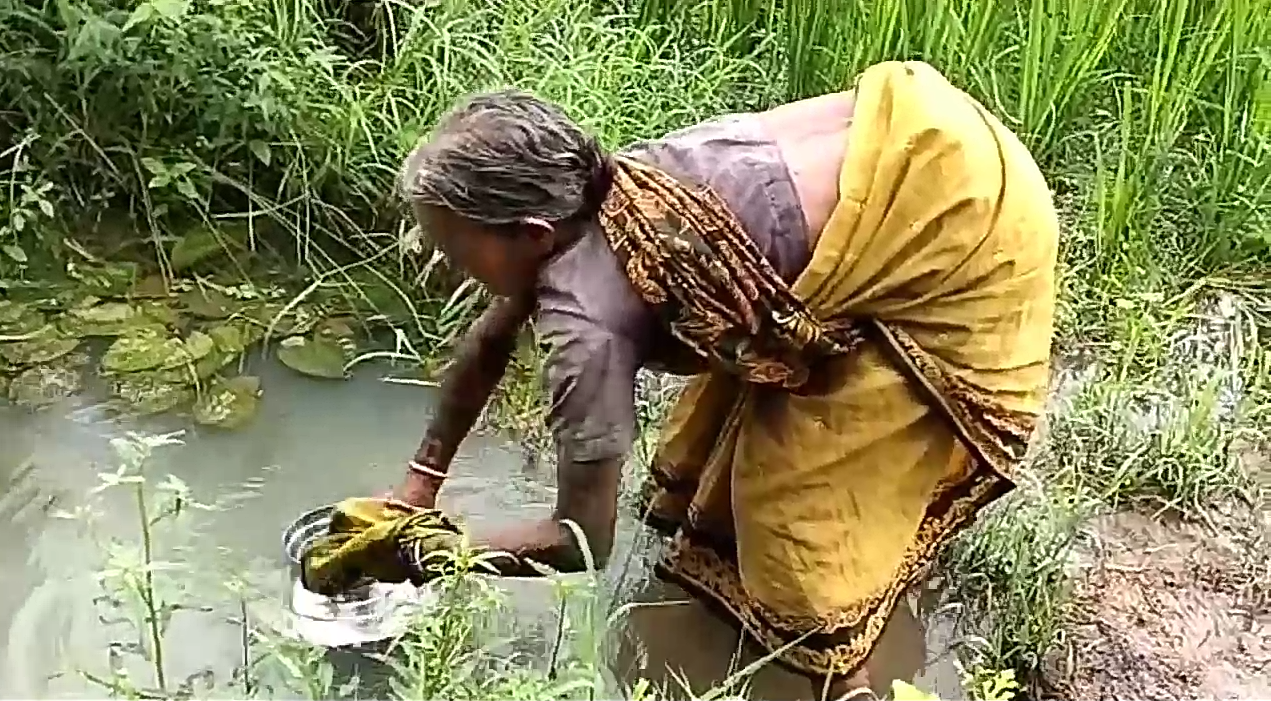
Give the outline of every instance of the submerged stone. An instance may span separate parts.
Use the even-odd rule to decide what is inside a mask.
[[[278,346],[278,358],[286,366],[300,373],[313,377],[332,379],[343,379],[347,377],[345,366],[347,360],[345,350],[338,340],[323,335],[316,335],[312,337],[300,336],[293,336],[283,340]]]
[[[227,379],[217,379],[207,391],[200,396],[194,407],[193,418],[199,424],[234,430],[245,425],[257,414],[261,394],[260,379],[252,376],[240,376]]]

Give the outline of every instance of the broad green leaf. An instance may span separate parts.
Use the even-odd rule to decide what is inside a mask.
[[[204,226],[200,226],[188,231],[173,247],[170,253],[170,263],[174,272],[184,271],[203,261],[224,252],[223,244],[215,229]]]
[[[228,429],[235,429],[241,427],[250,421],[258,411],[261,390],[259,378],[249,376],[241,376],[233,378],[216,380],[208,391],[201,396],[194,406],[193,417],[197,423]]]
[[[271,151],[268,143],[258,140],[249,141],[249,147],[253,153],[265,166],[269,166],[271,162]]]
[[[320,337],[293,336],[283,340],[279,345],[278,358],[283,364],[300,373],[314,377],[332,379],[346,379],[345,365],[346,359],[344,350],[335,339]]]
[[[68,355],[80,345],[80,339],[67,337],[52,325],[48,325],[28,335],[25,340],[0,344],[0,354],[9,362],[15,365],[28,365],[48,363]]]
[[[7,244],[2,247],[5,254],[17,263],[26,263],[29,261],[27,254],[23,248],[14,244]]]

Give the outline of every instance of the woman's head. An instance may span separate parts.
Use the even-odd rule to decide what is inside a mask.
[[[442,118],[434,133],[408,156],[402,176],[403,195],[409,200],[422,228],[456,265],[488,286],[496,294],[508,295],[527,291],[533,284],[539,268],[558,246],[576,233],[577,224],[596,214],[612,179],[609,161],[595,140],[574,123],[558,106],[519,91],[504,90],[471,96]]]

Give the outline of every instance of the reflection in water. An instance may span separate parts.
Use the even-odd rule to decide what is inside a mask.
[[[231,509],[211,514],[197,536],[201,547],[163,555],[211,575],[230,567],[217,550],[236,553],[234,568],[271,591],[280,611],[290,584],[278,541],[284,526],[303,511],[350,495],[380,493],[400,477],[404,458],[412,453],[427,417],[430,395],[420,388],[379,382],[385,370],[366,366],[349,382],[323,382],[300,377],[270,363],[260,368],[266,397],[253,424],[239,431],[187,430],[184,445],[159,450],[149,468],[152,483],[171,473],[187,483],[196,498],[241,497]],[[0,405],[0,518],[5,532],[0,551],[0,697],[101,697],[74,669],[104,669],[111,633],[101,623],[93,600],[101,591],[93,577],[102,560],[101,548],[74,522],[53,517],[57,510],[73,510],[98,480],[98,472],[115,467],[108,440],[128,430],[165,431],[186,427],[176,418],[131,425],[110,420],[86,402],[36,414]],[[736,644],[735,632],[693,605],[635,608],[619,655],[620,673],[665,677],[667,665],[683,669],[695,689],[707,688],[723,678]],[[475,435],[464,445],[442,497],[442,505],[481,527],[549,508],[554,496],[549,474],[528,474],[518,453],[496,438]],[[168,677],[178,681],[203,672],[225,681],[241,659],[240,629],[229,620],[234,611],[206,611],[175,615],[166,638]],[[531,634],[520,646],[542,653],[550,647],[557,607],[550,587],[538,581],[507,584],[518,631]],[[646,539],[628,518],[620,526],[626,534],[613,558],[615,576],[645,601],[684,596],[658,584],[648,589]],[[756,680],[756,690],[762,698],[808,698],[808,685],[802,679],[774,670]],[[136,513],[123,495],[117,495],[97,528],[126,539],[137,537]],[[885,652],[880,658],[906,660],[892,676],[911,677],[924,652],[921,630],[909,623],[895,654]],[[206,600],[226,600],[222,583],[207,588]],[[648,653],[642,665],[634,654],[633,639]]]

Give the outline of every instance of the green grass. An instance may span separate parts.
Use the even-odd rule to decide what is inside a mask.
[[[1058,363],[1065,370],[1035,453],[1021,470],[1020,489],[999,502],[945,554],[942,570],[950,582],[949,595],[969,620],[987,623],[968,627],[967,657],[973,665],[989,669],[1012,669],[1035,687],[1040,682],[1046,656],[1059,651],[1064,627],[1074,614],[1070,601],[1079,551],[1099,534],[1088,529],[1094,517],[1129,508],[1161,518],[1208,523],[1212,506],[1256,502],[1262,497],[1243,462],[1245,452],[1265,441],[1271,397],[1267,390],[1265,322],[1256,306],[1267,297],[1221,296],[1225,303],[1196,305],[1182,300],[1177,305],[1198,307],[1199,314],[1190,317],[1177,309],[1168,313],[1176,322],[1152,332],[1164,338],[1154,360],[1127,367],[1122,354],[1104,351]],[[1257,542],[1256,518],[1242,525]]]
[[[398,165],[410,147],[457,97],[472,90],[514,83],[556,100],[612,148],[727,111],[755,109],[850,85],[854,75],[876,60],[919,59],[930,62],[1000,116],[1035,153],[1058,196],[1064,223],[1058,350],[1093,372],[1094,381],[1056,405],[1021,490],[998,506],[947,554],[946,565],[961,603],[994,624],[980,634],[974,662],[1029,678],[1062,631],[1069,577],[1065,566],[1082,522],[1096,511],[1127,507],[1198,515],[1209,502],[1249,491],[1231,447],[1266,426],[1267,267],[1271,256],[1271,18],[1263,0],[935,0],[832,1],[502,0],[354,3],[331,0],[0,0],[0,283],[66,277],[67,249],[142,260],[168,274],[175,242],[192,227],[214,224],[272,262],[240,274],[267,275],[278,255],[305,274],[310,294],[338,288],[398,331],[393,356],[434,369],[484,298],[432,257],[407,255],[397,244],[408,227],[392,194]],[[1180,342],[1219,291],[1239,299],[1236,329],[1210,358],[1179,360]],[[534,390],[537,359],[528,351],[489,418],[498,425],[532,435],[543,406]],[[1234,376],[1243,381],[1242,406],[1232,409],[1222,391]],[[494,693],[494,688],[458,690],[439,685],[407,695]],[[1156,406],[1153,434],[1133,418]],[[1218,363],[1227,375],[1201,372]]]

